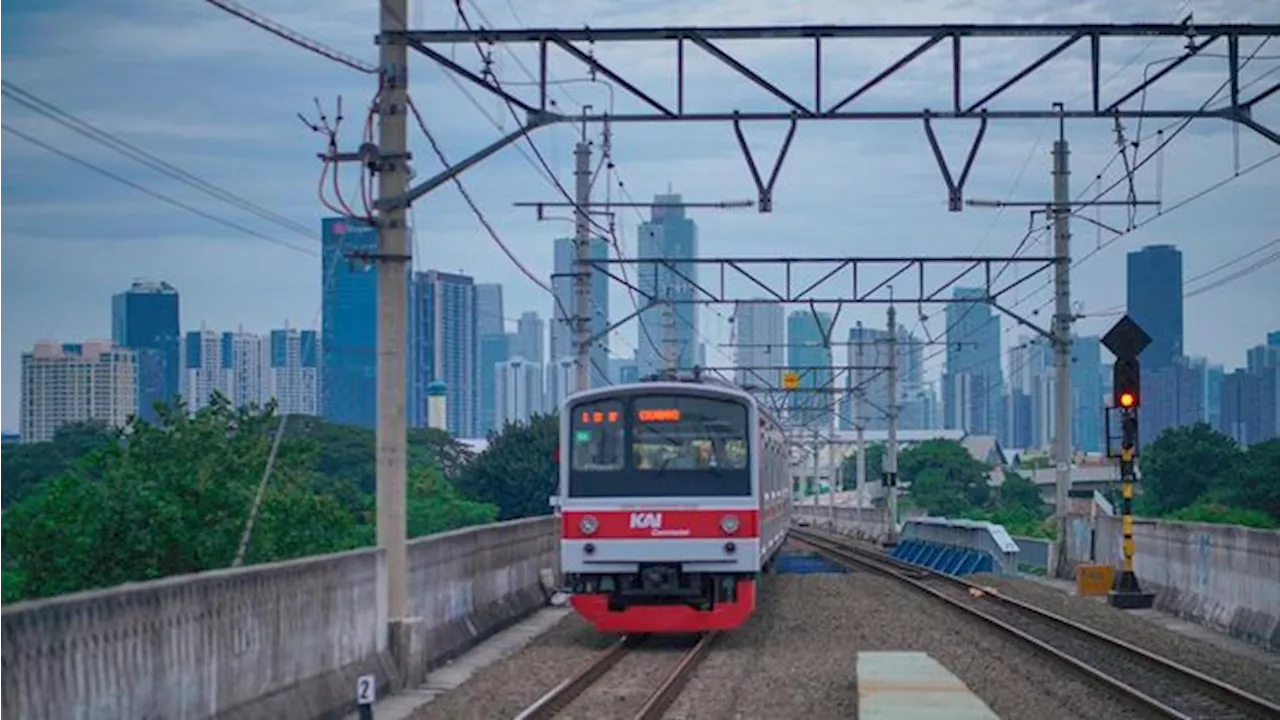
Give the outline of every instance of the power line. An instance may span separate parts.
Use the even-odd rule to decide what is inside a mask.
[[[314,256],[319,254],[316,249],[296,245],[265,234],[231,221],[212,214],[148,188],[42,141],[4,123],[2,129],[32,144],[96,173],[132,188],[153,198],[237,231],[288,249]]]
[[[313,240],[318,238],[314,230],[205,180],[70,113],[7,80],[3,80],[0,93],[29,109],[79,134],[114,150],[169,177],[284,228]]]
[[[378,67],[318,42],[231,0],[205,0],[213,5],[308,51],[339,63],[363,73],[374,74],[378,72]]]

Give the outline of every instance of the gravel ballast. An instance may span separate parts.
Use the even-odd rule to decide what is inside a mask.
[[[764,577],[758,612],[742,629],[723,634],[666,715],[667,719],[844,719],[857,717],[858,693],[856,669],[858,651],[924,651],[954,674],[1003,719],[1148,718],[1128,699],[982,622],[898,582],[866,570],[847,574],[771,575]],[[582,667],[617,640],[597,633],[573,614],[521,650],[479,671],[460,687],[441,696],[414,715],[420,719],[509,718]],[[562,716],[598,719],[629,718],[675,663],[683,646],[675,639],[657,638],[623,659]]]
[[[989,575],[971,577],[974,582],[993,587],[1002,593],[1078,622],[1255,694],[1280,703],[1280,664],[1269,665],[1190,636],[1174,632],[1149,619],[1111,607],[1103,599],[1078,597],[1033,581]]]
[[[459,687],[443,694],[413,715],[414,720],[496,720],[513,717],[557,684],[590,662],[596,653],[605,651],[616,639],[596,632],[578,616],[570,615],[518,651],[478,671]]]
[[[739,631],[723,636],[667,714],[667,718],[763,719],[800,718],[819,720],[856,717],[858,703],[856,669],[858,651],[925,651],[960,679],[1002,718],[1039,720],[1148,717],[1132,710],[1132,702],[1059,666],[1013,638],[890,579],[868,572],[856,572],[845,575],[783,575],[766,577],[760,613]]]

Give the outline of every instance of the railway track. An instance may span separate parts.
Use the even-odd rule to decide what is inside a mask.
[[[587,665],[549,691],[517,715],[515,720],[547,720],[556,716],[590,688],[598,684],[618,662],[642,645],[647,636],[625,636],[615,645],[599,654]],[[693,647],[679,655],[679,659],[664,676],[660,684],[650,693],[642,707],[634,716],[634,720],[658,720],[679,695],[693,672],[709,652],[717,633],[704,633]]]
[[[1240,720],[1267,719],[1280,720],[1280,706],[1220,680],[1063,617],[960,578],[921,568],[811,531],[792,528],[792,538],[845,565],[870,569],[897,579],[1008,632],[1061,661],[1170,718]]]

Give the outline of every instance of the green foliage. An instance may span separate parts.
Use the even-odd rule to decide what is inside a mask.
[[[867,443],[865,450],[865,477],[868,483],[880,483],[883,473],[883,461],[885,449],[883,443]],[[840,469],[841,490],[853,490],[856,486],[857,457],[855,453],[848,456],[842,461]]]
[[[183,407],[162,408],[156,426],[137,421],[105,443],[79,443],[88,452],[57,467],[53,476],[44,480],[4,514],[4,601],[40,597],[229,566],[235,557],[279,421],[272,409],[233,409],[224,397],[214,396],[209,406],[190,416]],[[312,418],[290,418],[259,508],[244,562],[254,563],[336,551],[374,543],[373,432],[337,426]],[[459,472],[466,451],[446,435],[433,430],[412,440],[406,512],[411,537],[495,520],[497,507],[464,499],[445,476],[445,466]],[[70,455],[55,439],[55,450]]]
[[[558,474],[553,455],[558,442],[558,415],[535,415],[528,423],[508,424],[498,434],[491,436],[489,446],[466,467],[457,486],[468,498],[498,506],[500,520],[549,514],[548,500],[556,491]]]
[[[45,480],[69,470],[75,461],[96,450],[104,449],[118,441],[118,434],[101,423],[85,422],[64,426],[56,431],[53,440],[47,442],[12,445],[6,448],[0,458],[0,471],[3,475],[2,496],[2,506],[6,509],[36,491]]]
[[[991,495],[988,483],[988,467],[974,459],[960,443],[949,440],[933,439],[906,449],[899,458],[899,477],[902,482],[910,485],[909,492],[918,507],[924,508],[932,515],[957,517],[966,510],[986,504]]]
[[[1235,508],[1207,502],[1200,502],[1194,505],[1167,513],[1164,518],[1190,522],[1231,524],[1263,529],[1280,529],[1280,522],[1274,517],[1260,510]]]
[[[1215,431],[1203,422],[1195,425],[1168,429],[1143,450],[1140,468],[1142,479],[1140,509],[1145,513],[1160,515],[1190,506],[1215,488],[1224,487],[1232,482],[1242,464],[1244,454],[1230,437]]]

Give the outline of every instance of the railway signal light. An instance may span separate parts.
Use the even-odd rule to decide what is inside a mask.
[[[1136,474],[1137,443],[1139,434],[1138,409],[1141,404],[1139,354],[1150,342],[1150,338],[1127,314],[1104,336],[1102,342],[1117,357],[1113,369],[1113,396],[1120,415],[1121,427],[1121,449],[1118,456],[1120,475],[1123,486],[1123,499],[1121,507],[1124,563],[1122,572],[1116,577],[1114,586],[1109,595],[1112,606],[1125,609],[1151,608],[1155,595],[1143,591],[1134,570],[1135,543],[1133,533],[1132,504]],[[1108,454],[1110,454],[1110,434],[1108,430]]]
[[[1140,368],[1137,358],[1117,358],[1113,368],[1113,393],[1117,400],[1117,405],[1123,409],[1131,409],[1140,406]]]

